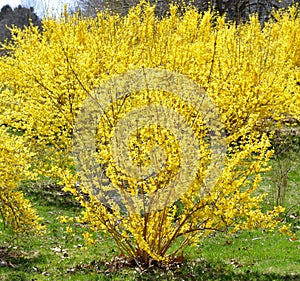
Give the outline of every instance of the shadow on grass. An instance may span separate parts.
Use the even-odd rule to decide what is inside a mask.
[[[125,268],[115,271],[110,268],[102,261],[94,261],[85,265],[81,263],[72,269],[69,273],[64,272],[63,276],[55,276],[58,280],[62,280],[66,279],[71,280],[84,280],[126,280],[149,281],[155,280],[166,281],[241,281],[300,281],[300,275],[282,275],[271,273],[261,273],[248,271],[240,273],[229,265],[224,263],[211,263],[203,259],[186,262],[181,265],[177,265],[170,268],[151,268],[142,272],[135,268]],[[7,259],[13,266],[7,266],[6,272],[4,280],[24,281],[31,280],[39,280],[37,279],[27,279],[30,276],[43,274],[35,264],[42,264],[46,263],[47,258],[43,256],[28,258],[13,256]],[[0,277],[3,269],[0,268]]]
[[[61,208],[65,208],[67,209],[80,207],[80,204],[76,201],[74,197],[71,193],[63,191],[63,187],[57,184],[53,183],[44,183],[40,184],[36,183],[31,183],[21,187],[22,191],[34,202],[40,202],[44,206],[55,206]]]
[[[27,256],[27,253],[17,250],[12,250],[1,246],[0,253],[0,259],[1,263],[0,268],[0,280],[5,281],[7,280],[12,281],[23,281],[28,280],[28,275],[38,271],[39,269],[35,266],[38,264],[47,264],[47,257],[43,255],[37,255]],[[29,279],[32,280],[37,280],[35,279]]]
[[[265,273],[251,272],[251,270],[247,270],[246,272],[238,272],[230,266],[223,263],[211,263],[202,259],[201,261],[197,262],[190,261],[179,267],[175,269],[161,270],[163,269],[152,269],[147,272],[138,274],[136,280],[146,281],[155,280],[176,280],[181,281],[185,280],[198,281],[300,281],[300,275],[288,275],[284,276],[273,273]]]

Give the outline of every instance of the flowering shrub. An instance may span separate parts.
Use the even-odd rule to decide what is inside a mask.
[[[18,184],[19,181],[29,176],[29,168],[28,159],[30,152],[24,148],[24,144],[20,138],[10,136],[7,132],[7,129],[0,125],[0,215],[2,218],[4,225],[17,232],[25,232],[42,230],[42,227],[39,223],[39,219],[29,200],[24,198],[22,192],[17,190]]]
[[[41,173],[61,179],[66,191],[71,191],[82,204],[84,211],[81,221],[87,222],[96,231],[104,231],[112,235],[122,252],[142,265],[149,265],[152,260],[163,262],[172,261],[182,248],[215,231],[235,231],[255,228],[274,229],[279,222],[275,219],[283,209],[279,207],[265,213],[259,209],[263,196],[253,195],[272,154],[268,132],[280,124],[287,114],[299,119],[299,47],[300,39],[297,35],[300,26],[295,7],[283,15],[275,14],[276,22],[267,24],[263,30],[257,18],[252,16],[250,23],[238,26],[225,23],[225,19],[210,12],[199,14],[195,9],[189,9],[181,16],[177,14],[177,6],[172,6],[168,17],[158,20],[154,14],[154,8],[144,2],[129,12],[127,17],[99,13],[96,18],[81,19],[78,15],[66,15],[58,20],[49,18],[44,20],[42,33],[35,27],[29,27],[22,31],[14,28],[13,44],[4,45],[10,54],[0,59],[0,83],[9,89],[1,94],[2,103],[1,108],[3,123],[22,131],[24,139],[39,156],[35,160],[35,166]],[[74,161],[72,157],[72,137],[76,120],[85,101],[99,86],[126,72],[146,69],[163,69],[184,75],[202,87],[216,106],[226,130],[226,152],[222,172],[215,181],[213,186],[204,195],[200,193],[205,183],[206,169],[212,158],[212,149],[209,145],[210,134],[204,116],[199,116],[192,105],[167,92],[148,89],[110,101],[108,97],[102,101],[106,105],[105,114],[98,121],[94,154],[107,182],[121,195],[118,202],[107,195],[103,181],[92,181],[96,188],[91,188],[88,176],[74,172]],[[128,112],[152,104],[157,104],[172,108],[187,121],[200,144],[199,161],[196,175],[180,198],[158,210],[151,204],[140,205],[132,212],[125,193],[140,197],[157,192],[174,179],[181,165],[181,151],[175,133],[157,124],[150,124],[133,132],[128,141],[130,159],[139,167],[146,167],[152,163],[151,154],[152,147],[159,147],[167,155],[159,172],[147,178],[136,178],[124,173],[112,156],[111,141],[119,122]]]

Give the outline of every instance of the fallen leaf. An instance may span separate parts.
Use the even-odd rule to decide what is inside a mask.
[[[39,272],[39,271],[38,267],[33,266],[32,268],[35,272]]]

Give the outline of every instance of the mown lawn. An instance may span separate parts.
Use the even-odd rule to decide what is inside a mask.
[[[292,224],[293,235],[283,235],[276,233],[267,233],[257,230],[238,233],[234,236],[228,237],[222,234],[217,234],[202,241],[194,248],[188,248],[183,254],[185,258],[184,264],[177,264],[170,268],[151,268],[146,271],[142,271],[137,267],[126,268],[122,266],[123,262],[121,257],[113,262],[107,263],[119,254],[117,247],[111,238],[100,234],[94,237],[97,242],[93,245],[86,248],[82,233],[88,230],[86,226],[72,221],[62,223],[58,220],[60,216],[72,217],[80,214],[81,209],[72,198],[61,191],[59,187],[49,182],[45,182],[37,184],[27,184],[23,186],[23,190],[35,205],[47,228],[47,233],[42,237],[18,238],[1,228],[0,235],[0,280],[12,281],[17,280],[139,280],[210,280],[263,281],[300,280],[300,203],[300,163],[298,159],[289,175],[288,186],[285,199],[287,210],[282,220]],[[272,204],[275,195],[274,178],[276,171],[270,171],[265,176],[262,185],[262,189],[269,189],[270,193],[265,201],[265,208]]]

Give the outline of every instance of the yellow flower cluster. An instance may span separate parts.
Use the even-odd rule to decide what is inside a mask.
[[[95,243],[95,241],[92,236],[89,232],[85,232],[82,234],[87,244],[87,245],[91,245]]]
[[[202,14],[191,8],[179,15],[177,6],[172,6],[168,17],[158,20],[149,4],[142,2],[125,17],[100,13],[94,18],[81,19],[79,15],[67,15],[59,20],[48,18],[43,21],[43,32],[32,26],[23,30],[13,29],[13,43],[4,45],[9,55],[0,58],[0,88],[7,90],[0,92],[0,122],[25,133],[23,138],[37,154],[35,165],[40,172],[60,179],[65,185],[65,190],[71,191],[85,208],[83,218],[94,230],[107,232],[114,237],[122,252],[133,257],[139,256],[146,264],[152,259],[161,261],[171,259],[186,245],[194,243],[200,237],[216,230],[229,229],[233,231],[248,228],[260,227],[273,229],[277,223],[275,218],[282,210],[278,209],[267,213],[260,212],[261,196],[253,196],[272,154],[268,133],[288,115],[300,120],[300,23],[295,6],[285,13],[275,13],[276,21],[269,23],[262,29],[257,17],[253,16],[249,22],[239,26],[225,22],[224,18],[209,12]],[[112,156],[111,140],[119,120],[132,110],[153,104],[171,108],[185,119],[199,141],[200,149],[197,177],[183,195],[172,205],[155,212],[145,211],[125,215],[122,205],[108,198],[105,206],[90,189],[79,173],[74,173],[74,163],[71,156],[72,146],[72,134],[77,116],[84,102],[92,91],[111,78],[128,71],[149,68],[164,69],[185,75],[201,86],[208,94],[218,109],[227,132],[226,141],[228,146],[224,167],[213,188],[204,196],[198,192],[203,185],[209,184],[205,179],[206,168],[211,159],[207,127],[193,106],[169,92],[150,90],[134,93],[125,99],[114,101],[106,108],[97,128],[97,148],[96,157],[100,166],[106,167],[106,177],[117,191],[139,195],[154,193],[173,180],[181,164],[181,152],[175,133],[154,123],[140,129],[131,135],[128,143],[131,160],[142,169],[151,164],[151,150],[157,146],[165,156],[163,169],[155,177],[142,181],[128,175],[120,168]],[[181,241],[178,247],[172,248],[178,237]],[[13,169],[10,164],[5,166],[5,170]],[[98,190],[105,192],[105,187],[98,186]]]
[[[43,228],[39,223],[40,220],[28,199],[25,199],[22,192],[17,190],[20,180],[28,178],[30,174],[29,171],[30,166],[27,160],[30,158],[30,154],[29,150],[25,149],[23,141],[16,137],[11,136],[7,131],[7,128],[0,126],[0,215],[3,219],[4,225],[19,233],[33,231],[40,232]]]

